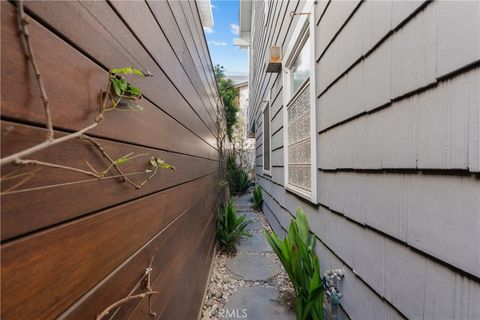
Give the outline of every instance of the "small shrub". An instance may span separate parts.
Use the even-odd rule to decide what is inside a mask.
[[[251,220],[247,220],[245,215],[238,216],[235,204],[230,198],[226,204],[220,211],[220,213],[217,219],[217,225],[216,236],[221,248],[228,252],[232,252],[236,250],[235,246],[238,241],[243,237],[250,237],[251,235],[249,232],[245,231],[246,226],[251,222]]]
[[[235,168],[235,169],[228,171],[228,178],[230,191],[232,195],[236,195],[245,193],[249,186],[249,179],[248,175],[245,171],[240,168]]]
[[[227,161],[227,170],[230,171],[237,169],[236,157],[235,156],[233,152],[231,152],[228,154]]]
[[[254,190],[253,191],[253,200],[254,200],[253,204],[253,208],[256,210],[260,210],[263,202],[262,194],[262,190],[260,186],[256,186]]]
[[[281,261],[296,291],[295,306],[295,311],[297,320],[319,320],[323,319],[323,303],[324,289],[321,278],[318,258],[315,251],[316,240],[314,235],[310,235],[307,218],[301,209],[299,208],[295,219],[291,222],[288,233],[283,241],[279,239],[278,234],[264,232],[266,238],[270,245]]]

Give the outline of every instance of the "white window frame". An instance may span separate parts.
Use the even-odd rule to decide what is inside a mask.
[[[271,176],[272,166],[271,148],[272,143],[271,138],[271,118],[270,99],[269,99],[264,102],[264,105],[262,109],[262,142],[262,147],[263,151],[262,156],[262,164],[263,174],[266,175]],[[265,156],[266,152],[265,147],[265,118],[264,114],[266,108],[269,108],[269,112],[268,117],[269,124],[268,128],[269,130],[268,134],[269,138],[269,149],[268,147],[269,159],[270,163],[269,164],[269,170],[265,170]]]
[[[316,120],[315,73],[316,62],[315,59],[315,46],[314,42],[315,34],[314,9],[313,11],[314,1],[307,1],[300,12],[310,14],[294,15],[294,27],[292,35],[284,53],[282,61],[283,95],[283,99],[284,105],[283,109],[284,147],[284,188],[289,191],[317,205],[317,155],[316,151],[317,147]],[[310,59],[311,67],[309,76],[310,98],[310,119],[311,179],[311,190],[309,195],[295,186],[289,185],[288,180],[288,117],[287,106],[293,97],[290,91],[291,88],[290,67],[297,56],[301,48],[305,41],[305,36],[308,32],[309,42],[310,40]],[[297,92],[301,91],[304,84]]]

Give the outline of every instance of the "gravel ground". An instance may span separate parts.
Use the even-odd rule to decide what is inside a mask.
[[[261,253],[262,255],[273,256],[276,262],[281,266],[282,272],[267,281],[248,281],[235,279],[225,266],[227,262],[234,258],[235,255],[228,255],[225,253],[217,250],[214,258],[211,275],[202,311],[202,320],[208,319],[217,320],[218,309],[223,307],[231,296],[240,288],[257,286],[264,287],[275,287],[280,293],[279,299],[282,303],[287,304],[293,309],[294,290],[289,279],[280,262],[274,252]],[[251,211],[255,213],[259,222],[263,225],[264,229],[271,231],[266,219],[262,212],[252,210]],[[258,231],[251,231],[252,234],[257,233],[262,233],[263,229]]]

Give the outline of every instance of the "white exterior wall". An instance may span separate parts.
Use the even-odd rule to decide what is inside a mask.
[[[282,78],[280,74],[265,73],[268,49],[272,45],[286,47],[297,19],[289,16],[290,11],[301,12],[305,3],[297,1],[268,1],[269,13],[265,18],[263,1],[254,1],[254,23],[250,50],[249,121],[255,122],[257,180],[264,189],[264,211],[273,228],[283,235],[297,207],[303,207],[319,240],[318,252],[322,269],[344,268],[342,309],[351,319],[480,319],[480,9],[480,1],[434,2],[318,1],[314,8],[315,34],[310,38],[315,40],[316,76],[316,130],[318,181],[317,206],[284,189],[284,171]],[[271,96],[271,177],[262,173],[262,101]]]

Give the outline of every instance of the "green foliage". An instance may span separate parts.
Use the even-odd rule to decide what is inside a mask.
[[[137,87],[131,85],[123,75],[131,74],[143,77],[145,76],[141,70],[131,67],[127,67],[123,68],[118,68],[110,70],[110,78],[113,90],[116,96],[127,99],[132,100],[136,100],[141,98],[142,96],[141,90]],[[135,104],[134,108],[138,106]],[[130,103],[129,106],[133,106]]]
[[[234,153],[229,153],[227,160],[227,179],[229,186],[230,191],[232,195],[236,195],[245,193],[248,187],[250,180],[247,173],[243,169],[238,167],[236,163],[236,159]]]
[[[236,168],[227,172],[227,177],[229,184],[230,191],[232,195],[236,195],[245,193],[248,188],[250,180],[247,173],[242,169],[240,168]]]
[[[256,186],[254,190],[253,191],[253,200],[254,200],[253,204],[253,208],[256,210],[260,210],[263,202],[262,192],[262,188],[260,186]]]
[[[227,170],[233,170],[237,168],[236,159],[235,154],[232,152],[228,154],[227,163]]]
[[[227,201],[226,205],[221,208],[219,215],[217,219],[217,225],[216,236],[219,243],[221,247],[225,250],[230,252],[235,251],[236,247],[236,243],[243,237],[250,237],[251,235],[249,232],[245,231],[246,226],[251,222],[251,220],[247,220],[245,215],[239,216],[238,217],[236,207],[234,201],[230,199]]]
[[[110,70],[110,73],[115,75],[122,74],[134,74],[143,77],[145,76],[143,72],[140,70],[136,68],[132,67],[125,67],[123,68],[115,68]]]
[[[270,245],[281,261],[296,291],[295,307],[296,317],[299,320],[323,320],[323,303],[324,289],[320,274],[320,270],[318,258],[315,251],[316,240],[314,235],[309,235],[309,228],[307,219],[300,207],[297,211],[296,218],[291,222],[288,233],[283,241],[279,239],[278,234],[264,232],[266,238]]]
[[[238,103],[238,90],[234,87],[233,83],[230,79],[226,79],[224,75],[224,70],[223,66],[217,65],[214,68],[215,76],[220,96],[222,98],[225,110],[227,130],[227,134],[229,141],[232,141],[233,135],[234,127],[238,120],[237,118],[237,114],[239,110]]]
[[[150,165],[155,169],[170,169],[175,171],[175,167],[172,165],[157,157],[151,157],[149,161]]]

